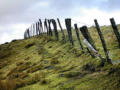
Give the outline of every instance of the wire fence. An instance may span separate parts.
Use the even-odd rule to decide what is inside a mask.
[[[84,39],[85,43],[87,47],[87,50],[93,58],[97,56],[100,58],[103,64],[105,63],[105,59],[99,54],[94,43],[95,42],[92,38],[89,32],[88,27],[95,26],[101,41],[102,45],[106,58],[107,62],[111,64],[112,64],[112,61],[110,57],[109,56],[109,55],[106,43],[104,39],[104,37],[102,33],[99,25],[96,19],[94,20],[94,24],[91,24],[91,25],[80,21],[69,18],[67,18],[63,21],[61,20],[60,22],[60,20],[58,17],[57,20],[53,19],[40,19],[36,22],[32,24],[29,28],[27,28],[24,34],[24,39],[25,39],[35,36],[39,36],[43,34],[46,34],[48,36],[55,36],[57,41],[59,41],[59,32],[63,33],[62,34],[62,39],[65,43],[66,41],[64,30],[66,30],[68,35],[68,38],[73,47],[74,47],[74,43],[72,35],[72,30],[73,28],[76,32],[76,35],[80,45],[82,52],[85,52],[84,46],[82,44],[79,31],[80,31]],[[115,35],[117,39],[119,48],[120,48],[120,34],[116,24],[114,18],[111,18],[110,21]],[[79,29],[77,25],[78,24],[82,25]],[[74,26],[72,28],[72,22],[75,22]],[[63,29],[63,24],[65,25],[66,29]],[[59,28],[61,30],[58,30],[58,26]],[[62,25],[61,22],[61,21],[62,21]]]

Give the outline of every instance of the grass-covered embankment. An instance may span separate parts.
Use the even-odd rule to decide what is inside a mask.
[[[75,32],[73,32],[73,36],[75,44],[74,48],[69,44],[69,40],[65,43],[64,43],[60,40],[61,41],[56,41],[54,37],[46,37],[46,35],[35,37],[29,38],[31,39],[13,41],[13,42],[1,45],[0,46],[0,90],[12,90],[16,89],[21,90],[70,90],[116,90],[120,89],[120,65],[118,64],[110,65],[106,63],[105,66],[101,66],[101,60],[98,58],[92,58],[87,51],[84,53],[82,53],[80,47],[76,38],[76,36]],[[116,38],[113,32],[111,27],[104,27],[106,26],[102,27],[101,28],[107,44],[108,49],[110,53],[110,57],[114,60],[119,60],[120,58],[120,49],[117,47],[118,45]],[[100,54],[105,57],[104,54],[100,39],[94,27],[90,27],[92,28],[89,28],[90,33],[95,42],[95,44]],[[81,36],[81,37],[83,41],[82,34]]]

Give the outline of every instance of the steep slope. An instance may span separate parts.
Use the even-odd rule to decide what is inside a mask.
[[[21,90],[97,90],[108,90],[113,89],[111,90],[116,90],[120,89],[120,65],[117,63],[113,65],[110,65],[106,63],[104,67],[101,64],[101,60],[98,58],[92,58],[87,51],[84,53],[82,53],[80,47],[76,38],[76,34],[73,30],[73,36],[75,44],[73,48],[69,43],[67,40],[65,44],[60,40],[61,41],[56,41],[54,37],[48,37],[45,35],[33,37],[29,39],[23,40],[15,40],[10,43],[5,43],[7,44],[0,45],[0,90],[12,90],[16,89]],[[115,61],[120,59],[120,49],[116,46],[118,46],[116,38],[110,26],[103,26],[105,27],[101,27],[104,36],[110,53],[110,57]],[[97,33],[94,27],[90,27],[92,28],[89,28],[90,33],[94,40],[98,50],[101,55],[104,56],[104,54],[102,46]],[[60,34],[59,32],[60,36],[61,38],[61,32]],[[83,39],[81,35],[82,41]]]

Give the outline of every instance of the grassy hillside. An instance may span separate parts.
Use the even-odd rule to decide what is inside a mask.
[[[14,89],[21,90],[119,90],[120,88],[120,64],[117,63],[113,65],[110,65],[106,63],[105,66],[101,66],[101,60],[98,58],[92,58],[87,51],[84,53],[82,53],[79,45],[77,40],[75,32],[73,30],[73,36],[75,44],[73,48],[69,43],[69,41],[66,41],[66,43],[63,43],[62,40],[58,41],[56,41],[54,37],[46,37],[46,35],[39,36],[33,37],[29,39],[23,40],[15,40],[10,43],[5,43],[7,44],[0,45],[0,90],[16,90]],[[118,44],[115,36],[110,26],[103,26],[105,27],[101,27],[103,33],[106,41],[110,56],[112,60],[120,60],[120,49],[118,48]],[[101,42],[95,28],[91,27],[92,28],[89,28],[90,33],[95,42],[95,44],[100,54],[105,57],[101,43]],[[81,34],[82,42],[83,40],[82,36]],[[60,34],[59,32],[60,36],[61,38],[61,32]],[[68,34],[65,31],[66,35]]]

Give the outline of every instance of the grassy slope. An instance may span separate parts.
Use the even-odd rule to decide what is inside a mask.
[[[1,85],[0,89],[6,87],[5,89],[11,88],[11,90],[15,88],[19,90],[70,90],[74,90],[72,89],[79,90],[109,90],[111,89],[116,90],[120,89],[120,80],[119,76],[120,72],[120,66],[119,64],[111,65],[106,64],[104,67],[101,67],[99,58],[94,58],[94,59],[87,53],[82,54],[80,48],[80,47],[76,38],[75,32],[73,32],[73,36],[75,41],[75,46],[73,49],[67,40],[67,43],[62,43],[62,41],[57,41],[56,42],[54,38],[46,37],[45,35],[37,37],[35,37],[25,40],[20,40],[9,43],[8,44],[0,45],[0,80],[1,78],[0,85]],[[114,60],[119,60],[120,58],[120,49],[118,49],[117,45],[118,45],[117,41],[111,27],[107,27],[103,26],[105,27],[101,27],[110,53],[110,57]],[[100,53],[104,56],[104,54],[101,43],[100,42],[99,37],[94,27],[90,27],[92,28],[89,28],[91,34]],[[28,46],[31,45],[30,47]]]

